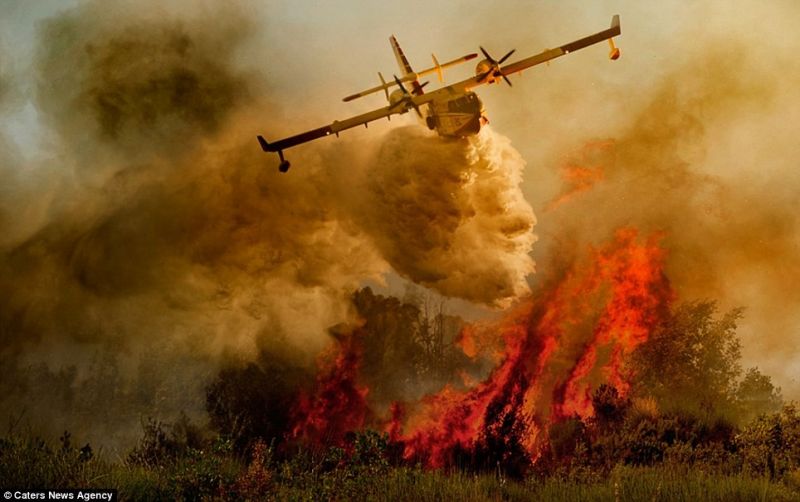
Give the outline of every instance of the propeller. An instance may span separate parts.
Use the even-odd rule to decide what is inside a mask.
[[[486,59],[492,66],[489,70],[483,73],[480,77],[481,80],[485,79],[488,76],[496,71],[500,70],[500,65],[512,55],[516,51],[513,49],[506,54],[498,61],[493,58],[488,53],[483,47],[480,47],[481,52],[482,52]],[[512,86],[512,84],[505,74],[499,72],[500,75],[509,86]]]
[[[407,110],[409,105],[411,105],[421,119],[423,117],[421,112],[417,104],[413,101],[413,97],[407,90],[398,77],[394,74],[394,79],[396,83],[402,92],[404,96],[401,100],[394,104],[393,107],[395,107],[401,104],[405,104]],[[419,87],[422,88],[429,82],[425,82]]]

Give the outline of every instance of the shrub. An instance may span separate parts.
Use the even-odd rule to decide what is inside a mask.
[[[207,446],[209,442],[198,427],[192,424],[184,414],[173,424],[169,424],[149,418],[146,423],[142,424],[143,434],[138,443],[128,455],[128,462],[133,465],[137,465],[153,467],[166,465],[175,461],[190,450],[199,450]]]
[[[71,434],[65,431],[59,439],[61,444],[59,448],[54,448],[41,438],[12,436],[0,440],[0,478],[10,486],[17,488],[38,488],[45,487],[59,488],[79,486],[87,486],[97,473],[106,467],[96,458],[89,444],[79,448],[71,445]]]
[[[800,468],[800,416],[794,405],[786,405],[781,412],[768,415],[762,415],[743,429],[735,438],[735,444],[742,463],[742,468],[746,473],[756,475],[767,475],[771,478],[782,477],[788,473]]]
[[[263,500],[273,488],[274,482],[274,474],[272,470],[273,454],[273,449],[272,445],[268,446],[262,441],[257,441],[253,446],[251,454],[251,459],[246,469],[239,473],[228,494],[229,498],[234,498],[240,500]]]

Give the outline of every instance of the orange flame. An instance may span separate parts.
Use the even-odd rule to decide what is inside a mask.
[[[359,367],[361,360],[361,349],[357,339],[357,332],[341,338],[337,347],[322,355],[320,363],[323,368],[317,378],[313,393],[301,393],[290,415],[292,422],[290,436],[295,439],[303,439],[306,443],[317,446],[334,444],[339,445],[343,444],[347,432],[360,429],[364,426],[368,411],[367,402],[368,388],[360,385],[357,380]]]
[[[608,166],[613,163],[613,156],[616,143],[612,140],[589,141],[576,153],[564,161],[560,169],[562,179],[564,183],[564,189],[562,193],[548,203],[545,210],[550,211],[565,203],[580,193],[588,190],[605,178]]]
[[[626,229],[617,233],[614,242],[602,249],[591,251],[589,263],[573,267],[549,293],[525,303],[495,327],[504,341],[504,354],[500,363],[485,380],[470,390],[460,391],[448,386],[437,394],[425,397],[418,405],[396,414],[390,428],[394,440],[403,444],[405,459],[422,461],[434,468],[453,464],[458,456],[481,454],[499,462],[508,453],[521,449],[531,463],[536,460],[542,442],[540,433],[549,423],[576,414],[584,418],[592,415],[591,390],[605,380],[623,394],[629,391],[630,372],[625,366],[625,357],[647,338],[654,326],[668,309],[673,293],[663,272],[664,254],[654,237],[640,244],[635,230]]]

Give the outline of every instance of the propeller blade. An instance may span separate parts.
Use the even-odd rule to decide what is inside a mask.
[[[410,103],[413,107],[415,111],[420,118],[423,118],[423,116],[418,106],[413,100],[409,100]]]
[[[512,55],[515,51],[515,49],[513,49],[510,51],[497,62],[497,64],[501,64]]]
[[[505,74],[501,74],[504,80],[508,85],[513,87],[511,81],[507,78]]]
[[[479,46],[480,49],[483,54],[487,60],[491,63],[495,64],[495,61],[482,46]]]
[[[409,94],[405,87],[403,85],[399,78],[395,75],[394,74],[394,79],[396,83],[402,91],[404,95],[408,95]]]

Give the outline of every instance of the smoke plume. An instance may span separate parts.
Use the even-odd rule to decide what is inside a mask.
[[[353,319],[349,296],[365,279],[377,279],[391,270],[446,294],[488,304],[501,304],[525,292],[534,218],[518,187],[523,163],[508,141],[489,131],[475,140],[443,144],[440,139],[398,129],[383,138],[376,159],[327,155],[324,146],[308,145],[308,161],[282,176],[254,139],[281,111],[272,102],[268,77],[243,63],[240,55],[261,27],[251,22],[244,4],[201,6],[189,13],[141,3],[88,1],[40,25],[35,62],[35,102],[44,127],[42,155],[31,161],[4,161],[2,177],[14,181],[1,193],[0,290],[5,299],[0,311],[6,409],[27,409],[31,420],[92,437],[117,437],[147,415],[172,417],[182,410],[199,418],[204,384],[223,363],[252,359],[265,351],[307,366],[329,342],[328,327]],[[92,415],[101,406],[109,412]]]

